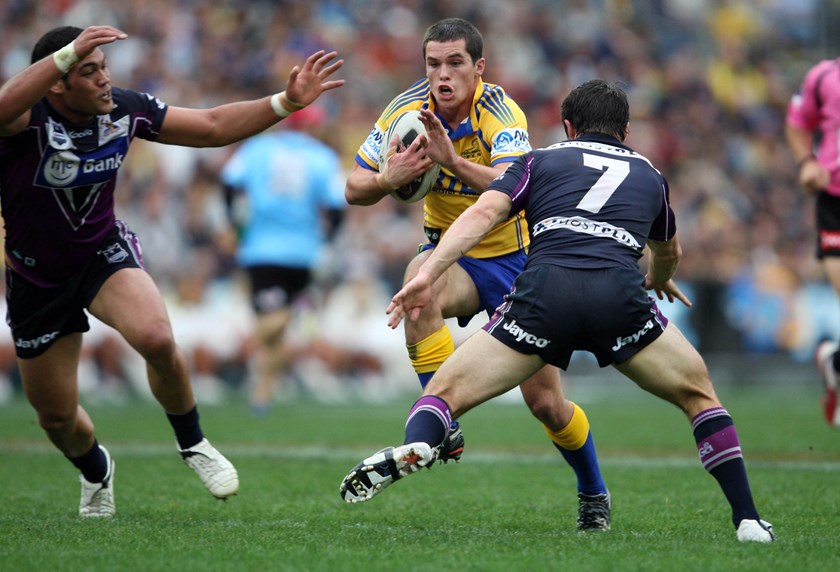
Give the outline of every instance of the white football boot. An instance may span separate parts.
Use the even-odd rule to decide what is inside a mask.
[[[395,447],[388,447],[367,458],[353,468],[343,480],[339,491],[342,499],[349,503],[354,503],[368,501],[394,482],[401,478],[414,473],[425,467],[431,467],[437,456],[428,444],[419,442]]]
[[[197,444],[185,450],[179,448],[179,452],[186,465],[194,471],[211,494],[217,498],[224,500],[237,493],[239,486],[238,474],[232,463],[210,444],[206,438]]]

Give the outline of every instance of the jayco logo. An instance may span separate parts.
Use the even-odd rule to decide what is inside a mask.
[[[611,348],[613,351],[617,351],[623,347],[623,346],[638,342],[639,339],[653,328],[653,320],[648,320],[642,329],[630,336],[624,337],[616,337],[616,345]]]
[[[33,349],[53,341],[59,334],[58,330],[29,340],[19,339],[15,339],[15,343],[16,347],[24,349]]]
[[[503,329],[511,333],[515,337],[518,342],[523,340],[527,343],[535,346],[539,348],[543,348],[547,346],[549,342],[547,339],[538,337],[524,330],[513,320],[512,321],[503,325]]]

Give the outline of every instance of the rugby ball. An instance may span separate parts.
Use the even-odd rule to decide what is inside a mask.
[[[390,124],[385,135],[379,164],[380,172],[384,169],[388,150],[391,140],[398,135],[401,144],[398,148],[397,153],[407,147],[421,134],[426,135],[425,127],[419,118],[420,113],[416,110],[411,110],[402,113]],[[435,162],[431,168],[412,182],[398,189],[392,191],[391,195],[399,202],[408,203],[416,202],[424,198],[432,189],[438,177],[440,170],[440,165]]]

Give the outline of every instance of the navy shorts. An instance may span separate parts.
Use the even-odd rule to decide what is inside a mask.
[[[267,313],[288,307],[297,295],[305,289],[311,280],[312,272],[306,268],[271,265],[255,265],[246,267],[251,289],[251,301],[254,311],[258,314]]]
[[[466,327],[475,314],[485,311],[488,317],[492,316],[497,308],[502,304],[514,281],[524,268],[528,257],[523,249],[503,256],[480,259],[463,256],[457,262],[468,274],[478,290],[480,305],[473,315],[457,317],[459,326]],[[420,247],[420,252],[434,248],[434,244],[425,244]]]
[[[18,358],[31,359],[42,354],[60,337],[77,332],[87,332],[90,328],[88,318],[84,310],[93,300],[104,282],[117,271],[124,268],[143,268],[140,244],[135,234],[123,223],[118,221],[113,231],[100,244],[96,252],[83,269],[69,281],[61,286],[48,288],[36,286],[8,267],[6,273],[7,322],[11,329]]]
[[[624,268],[578,269],[542,264],[528,269],[519,276],[505,302],[483,328],[504,344],[521,353],[538,355],[546,362],[564,370],[568,367],[572,353],[577,350],[588,351],[595,355],[601,367],[625,362],[661,335],[668,322],[644,288],[643,277],[637,270]]]
[[[816,208],[816,219],[818,236],[817,251],[817,258],[821,259],[828,256],[833,257],[840,256],[840,197],[830,195],[825,192],[817,193]]]

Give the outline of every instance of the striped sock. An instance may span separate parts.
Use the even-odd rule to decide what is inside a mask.
[[[405,436],[404,443],[424,442],[434,448],[440,445],[448,435],[452,421],[450,410],[446,402],[437,396],[429,395],[422,397],[415,402],[410,411],[405,427]]]
[[[736,528],[743,519],[760,519],[751,493],[738,435],[733,421],[725,408],[717,407],[700,412],[691,422],[701,461],[704,467],[718,482],[724,494],[732,508],[734,524]]]

